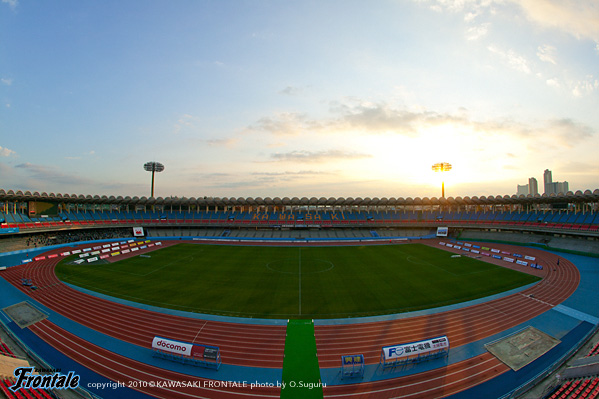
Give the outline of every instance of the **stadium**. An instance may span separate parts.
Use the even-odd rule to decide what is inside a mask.
[[[2,375],[2,390],[7,397],[184,398],[593,398],[599,396],[598,360],[599,286],[599,190],[550,195],[426,198],[184,198],[91,196],[0,190],[0,236],[2,359],[12,372],[14,364],[30,365],[44,374],[78,375],[77,389],[44,389],[33,377],[15,392],[15,375]]]

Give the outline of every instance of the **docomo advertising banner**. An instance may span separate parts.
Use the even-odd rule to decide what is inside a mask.
[[[143,227],[133,227],[133,233],[135,237],[142,237],[144,236],[144,232]]]
[[[394,359],[398,359],[410,356],[415,356],[444,349],[449,350],[449,339],[445,336],[437,338],[406,344],[384,347],[382,349],[384,354],[385,360]]]
[[[177,341],[167,339],[161,337],[155,336],[152,342],[152,348],[163,351],[174,353],[185,356],[191,357],[192,350],[193,344]]]
[[[157,336],[155,336],[152,343],[152,348],[162,351],[173,353],[184,356],[189,357],[200,358],[204,357],[205,352],[206,348],[201,345],[195,345],[195,344],[178,341],[168,339]]]

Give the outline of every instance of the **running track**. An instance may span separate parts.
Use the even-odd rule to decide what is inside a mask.
[[[188,342],[197,342],[220,347],[223,363],[242,366],[265,368],[282,368],[286,326],[240,324],[174,316],[132,307],[85,294],[62,283],[55,277],[54,268],[60,257],[9,268],[3,275],[8,281],[47,307],[83,325],[123,341],[146,348],[150,347],[153,337],[157,335]],[[367,364],[378,364],[381,347],[420,340],[447,334],[453,348],[488,337],[527,321],[561,303],[576,290],[580,277],[575,266],[562,258],[560,265],[556,265],[556,256],[540,250],[517,247],[518,254],[537,256],[538,262],[546,266],[540,273],[544,278],[541,282],[523,292],[477,305],[436,314],[389,321],[346,325],[315,326],[315,331],[320,368],[339,367],[340,355],[363,352]],[[331,386],[324,387],[324,397],[337,398],[441,398],[475,386],[510,369],[486,351],[481,355],[437,369],[409,376],[359,384]],[[101,375],[116,381],[158,381],[163,380],[182,381],[198,381],[201,386],[207,385],[205,380],[165,370],[130,359],[87,342],[48,320],[44,320],[30,327],[33,332],[63,353]],[[252,397],[280,397],[280,388],[251,389],[244,388],[154,388],[138,389],[153,396],[167,398],[182,398],[199,397],[221,399]],[[35,291],[26,290],[19,282],[22,277],[32,278],[41,289]],[[509,246],[494,244],[495,248],[508,250]],[[505,266],[507,262],[485,259]],[[437,240],[431,240],[427,244],[437,246]],[[47,253],[58,253],[64,250],[58,249]]]

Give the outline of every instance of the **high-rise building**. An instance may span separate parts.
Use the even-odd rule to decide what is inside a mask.
[[[563,181],[565,182],[557,182],[553,183],[555,186],[555,190],[556,194],[562,193],[565,194],[569,191],[569,185],[567,181]]]
[[[561,193],[566,194],[569,190],[569,185],[567,181],[561,182],[553,182],[552,177],[552,172],[547,169],[544,172],[544,194],[557,194]]]
[[[529,194],[533,195],[533,196],[538,194],[538,183],[536,178],[532,177],[530,179],[529,177],[528,190]]]
[[[525,196],[529,194],[529,186],[527,185],[517,185],[517,194],[518,196],[522,195],[526,195]]]
[[[552,173],[550,170],[546,169],[544,172],[543,176],[544,180],[544,193],[546,194],[550,194],[555,193],[554,188],[552,180]]]

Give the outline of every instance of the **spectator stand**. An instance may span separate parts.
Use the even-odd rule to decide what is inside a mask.
[[[590,350],[587,355],[587,357],[599,355],[599,340]]]
[[[9,399],[54,399],[55,397],[49,394],[46,390],[39,388],[36,389],[32,388],[22,388],[15,392],[14,392],[9,388],[14,385],[15,381],[14,377],[10,378],[4,377],[0,379],[0,391]]]
[[[599,378],[595,377],[569,381],[567,381],[557,388],[556,392],[545,398],[552,399],[596,399],[599,395]]]

